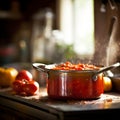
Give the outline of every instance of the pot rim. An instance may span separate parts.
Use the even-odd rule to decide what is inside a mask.
[[[47,65],[43,63],[34,63],[32,64],[34,68],[38,70],[39,71],[46,72],[47,73],[51,71],[58,72],[66,72],[66,73],[70,72],[74,72],[75,73],[76,72],[83,73],[87,72],[88,74],[90,72],[96,74],[93,76],[96,76],[101,73],[108,71],[117,67],[120,66],[120,65],[119,61],[118,63],[116,63],[106,67],[100,67],[97,69],[91,69],[85,70],[87,69],[83,70],[63,70],[51,69],[54,67],[58,65],[59,64],[49,64]]]
[[[67,72],[65,73],[73,72],[77,72],[81,73],[86,72],[96,72],[100,70],[101,69],[95,69],[81,70],[65,70],[51,69],[54,67],[60,64],[48,64],[48,65],[41,63],[33,63],[33,67],[39,71],[48,72],[52,71],[57,72]],[[102,67],[101,66],[101,68],[102,68]]]

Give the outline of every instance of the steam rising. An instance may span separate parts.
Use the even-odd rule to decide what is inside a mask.
[[[117,61],[117,57],[120,51],[119,52],[120,47],[119,49],[119,44],[117,42],[113,41],[111,41],[107,49],[107,55],[106,60],[107,58],[106,63],[107,65],[112,64],[112,63]]]

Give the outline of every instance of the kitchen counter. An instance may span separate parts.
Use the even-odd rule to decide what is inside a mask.
[[[39,94],[34,96],[27,97],[23,97],[16,95],[12,92],[11,88],[10,88],[3,90],[5,89],[0,90],[0,110],[1,116],[0,118],[6,120],[13,120],[13,118],[18,120],[18,118],[23,120],[24,119],[35,120],[33,119],[46,120],[77,120],[98,119],[96,120],[102,119],[102,120],[106,117],[112,119],[112,118],[115,119],[114,117],[118,117],[119,116],[120,108],[120,94],[118,93],[111,92],[102,94],[100,98],[95,100],[56,100],[50,99],[47,95],[46,89],[45,88],[41,88]]]

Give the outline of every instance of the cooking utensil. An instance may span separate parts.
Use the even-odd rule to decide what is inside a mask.
[[[103,79],[103,72],[104,72],[117,67],[120,66],[120,63],[117,63],[107,67],[104,67],[98,70],[56,70],[52,69],[56,64],[47,65],[40,63],[33,63],[33,67],[39,71],[48,73],[47,85],[47,89],[48,95],[50,98],[61,99],[94,99],[99,98],[102,93],[104,92]]]
[[[110,78],[112,81],[112,85],[113,91],[118,92],[120,93],[120,73],[118,74],[119,73],[115,74],[113,75],[115,76],[110,76]]]

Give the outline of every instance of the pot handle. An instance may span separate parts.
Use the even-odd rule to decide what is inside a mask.
[[[107,67],[104,67],[96,72],[95,73],[93,76],[93,80],[98,80],[96,78],[98,74],[102,73],[109,70],[113,69],[120,66],[120,65],[119,61],[118,63],[116,63]]]
[[[33,68],[34,68],[39,71],[45,72],[49,72],[48,71],[45,67],[46,65],[42,63],[34,63],[32,64]]]

